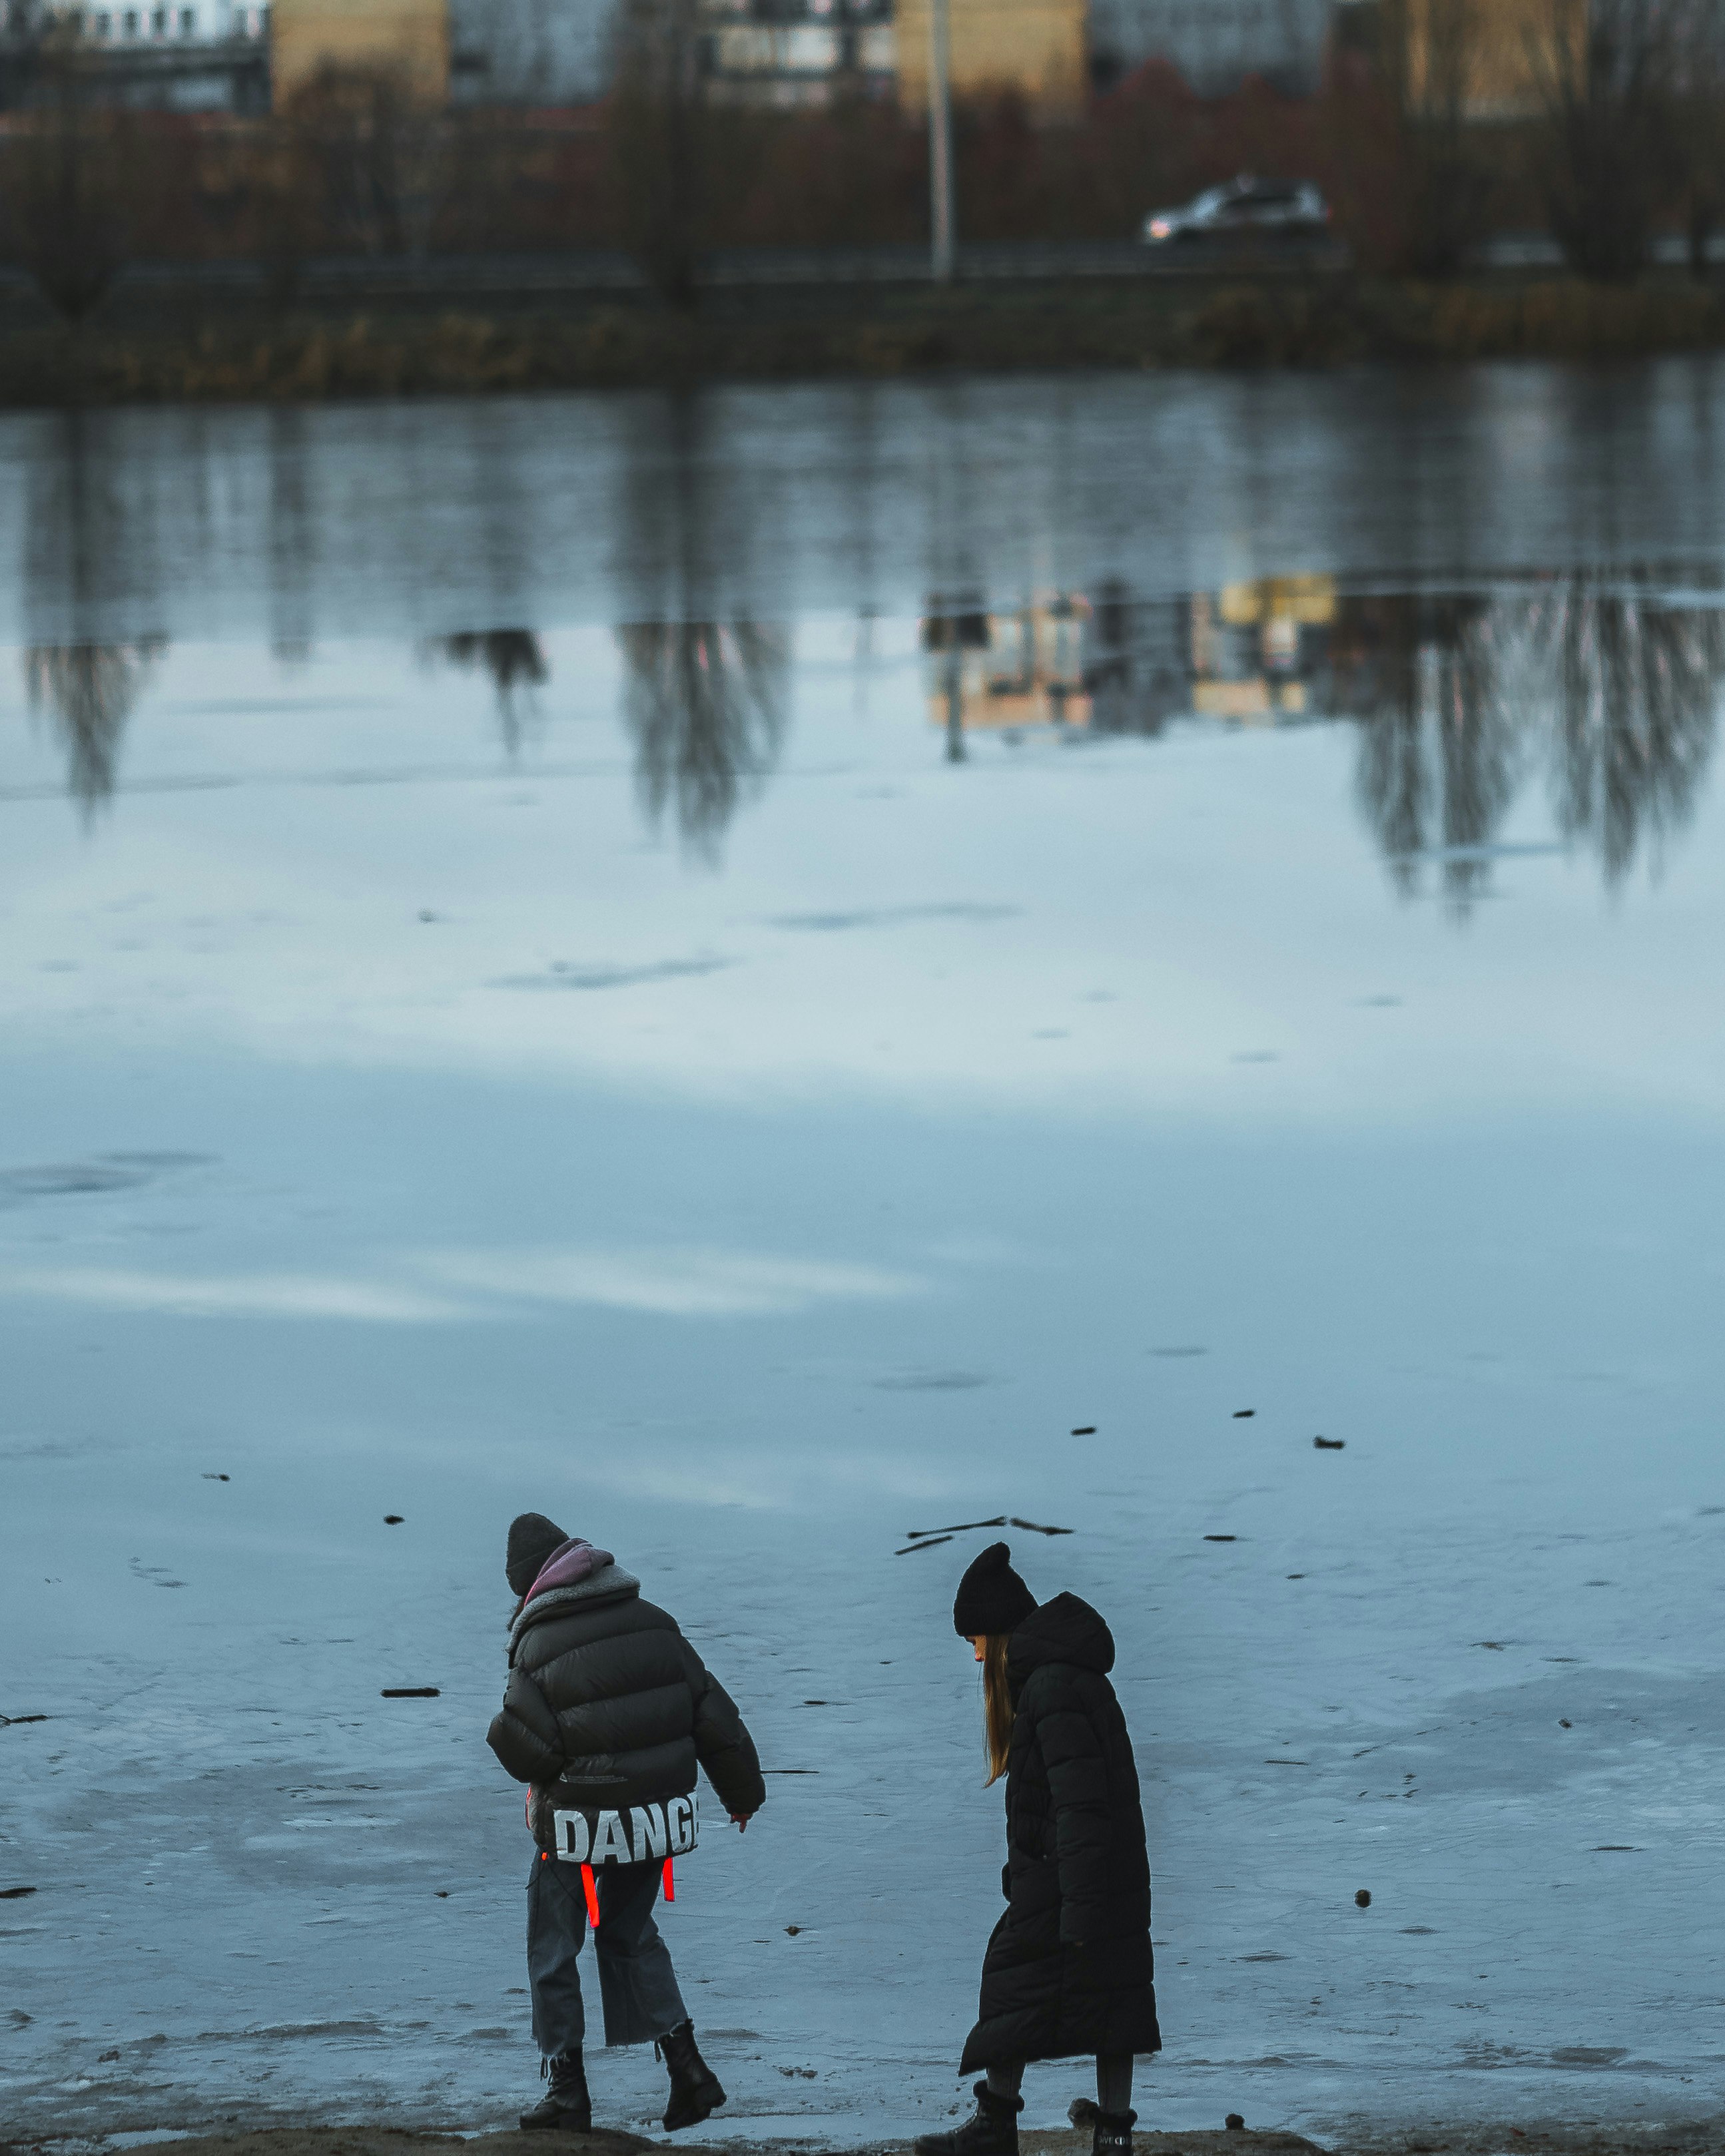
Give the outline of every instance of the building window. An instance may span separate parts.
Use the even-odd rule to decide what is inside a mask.
[[[195,33],[195,11],[190,8],[183,8],[179,10],[178,21],[178,31],[181,38],[191,38]]]
[[[152,36],[159,38],[165,35],[167,28],[167,10],[163,8],[157,8],[152,12],[151,18],[151,33]]]
[[[139,27],[139,17],[136,10],[126,10],[122,18],[123,35],[128,38],[137,37]]]

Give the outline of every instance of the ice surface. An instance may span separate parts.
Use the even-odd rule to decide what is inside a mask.
[[[944,2119],[998,1888],[1000,1809],[982,1783],[976,1679],[949,1616],[957,1571],[1000,1532],[1037,1592],[1081,1591],[1111,1622],[1150,1823],[1165,2055],[1141,2071],[1140,2114],[1159,2126],[1470,2116],[1669,2117],[1717,2107],[1722,2075],[1720,1216],[1725,812],[1705,759],[1660,845],[1609,884],[1536,784],[1512,789],[1465,916],[1401,896],[1357,803],[1359,737],[1343,725],[974,746],[949,766],[924,707],[917,613],[939,578],[997,591],[1130,574],[1141,590],[1276,574],[1619,565],[1635,592],[1716,589],[1721,370],[1687,363],[1618,381],[1506,370],[1429,385],[1154,383],[720,397],[693,446],[655,400],[90,420],[120,538],[81,588],[53,547],[68,452],[57,421],[10,422],[13,636],[150,639],[88,824],[64,798],[65,742],[1,663],[0,1152],[0,1887],[4,1961],[0,2120],[34,2134],[358,2115],[496,2126],[537,2090],[523,1985],[521,1800],[482,1744],[503,1676],[505,1524],[528,1507],[604,1541],[680,1616],[758,1732],[772,1794],[746,1839],[708,1830],[662,1919],[706,2046],[732,2092],[724,2133],[873,2138]],[[690,472],[709,490],[699,579],[788,628],[780,757],[689,852],[645,812],[616,624],[652,621]],[[511,762],[490,683],[423,639],[528,622],[545,665]],[[662,2070],[634,2051],[592,2062],[603,2116],[649,2129]],[[1032,2070],[1031,2117],[1053,2123],[1086,2083],[1079,2062]]]

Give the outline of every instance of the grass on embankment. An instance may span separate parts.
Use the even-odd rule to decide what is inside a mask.
[[[760,379],[1082,367],[1326,366],[1355,361],[1451,362],[1503,357],[1617,358],[1725,346],[1725,302],[1712,288],[1671,279],[1620,289],[1553,278],[1425,286],[1342,278],[1192,288],[1156,285],[801,296],[796,306],[730,298],[688,315],[626,305],[565,314],[371,311],[350,317],[214,316],[185,327],[101,314],[77,331],[32,325],[0,331],[0,406],[16,408],[167,401],[291,401]]]

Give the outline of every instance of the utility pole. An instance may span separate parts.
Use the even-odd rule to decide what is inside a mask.
[[[931,273],[935,282],[949,285],[954,278],[955,241],[950,98],[950,54],[949,0],[930,0],[929,128],[932,245]]]

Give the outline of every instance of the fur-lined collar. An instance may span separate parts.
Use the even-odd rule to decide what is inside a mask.
[[[613,1560],[579,1583],[544,1591],[527,1601],[512,1623],[509,1636],[509,1650],[512,1661],[516,1646],[525,1630],[542,1619],[573,1605],[623,1599],[640,1594],[640,1581]]]

